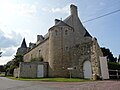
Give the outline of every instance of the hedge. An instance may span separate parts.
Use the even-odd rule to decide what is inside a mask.
[[[120,70],[120,64],[118,63],[112,62],[108,62],[108,69],[116,70]]]

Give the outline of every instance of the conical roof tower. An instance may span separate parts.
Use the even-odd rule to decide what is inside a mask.
[[[27,48],[26,42],[24,37],[22,44],[21,43],[21,48]]]
[[[27,45],[25,39],[26,38],[24,38],[21,45],[17,50],[17,53],[15,54],[22,54],[22,55],[26,53],[27,51]]]

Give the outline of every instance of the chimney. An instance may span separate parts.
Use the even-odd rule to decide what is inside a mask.
[[[39,41],[43,41],[44,39],[45,38],[41,35],[37,35],[37,43]]]
[[[55,25],[61,20],[55,19]]]
[[[29,46],[30,50],[31,49],[35,47],[37,45],[35,43],[31,43],[30,41]]]
[[[78,15],[77,6],[76,6],[72,4],[70,6],[71,15]]]

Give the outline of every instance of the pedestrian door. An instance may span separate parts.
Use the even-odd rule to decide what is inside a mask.
[[[93,78],[92,77],[92,72],[91,65],[90,61],[85,61],[83,64],[83,66],[84,78],[89,79]]]
[[[44,66],[42,65],[38,65],[37,70],[37,77],[39,78],[40,77],[44,77]]]

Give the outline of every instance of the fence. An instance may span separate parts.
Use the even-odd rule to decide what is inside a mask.
[[[120,79],[120,70],[109,70],[109,75],[110,79]]]

